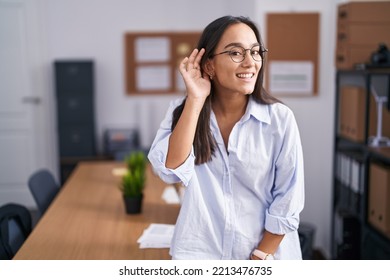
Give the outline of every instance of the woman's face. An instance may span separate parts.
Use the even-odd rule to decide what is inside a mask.
[[[236,50],[245,49],[245,59],[241,62],[234,62],[228,52],[226,53],[214,56],[211,61],[211,65],[213,69],[214,77],[213,77],[216,94],[239,94],[243,95],[250,94],[253,92],[258,75],[262,65],[262,61],[255,61],[252,57],[251,52],[255,55],[257,54],[248,49],[255,47],[251,50],[255,51],[260,49],[259,43],[256,38],[255,34],[251,28],[245,24],[241,23],[237,23],[230,26],[226,29],[217,46],[214,54],[218,54],[227,51]],[[234,52],[235,59],[236,61],[240,60],[237,52]]]

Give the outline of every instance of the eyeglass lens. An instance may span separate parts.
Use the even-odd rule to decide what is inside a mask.
[[[249,50],[252,57],[255,61],[260,61],[262,60],[262,56],[260,55],[265,51],[263,50],[262,50],[260,46],[254,46],[250,49],[244,49],[243,47],[235,47],[229,51],[229,54],[230,56],[234,62],[241,62],[245,59],[246,53],[247,50]]]

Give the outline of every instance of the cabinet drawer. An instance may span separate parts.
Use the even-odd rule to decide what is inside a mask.
[[[93,101],[92,96],[80,95],[69,95],[67,96],[63,96],[57,97],[58,111],[58,122],[61,124],[75,124],[88,123],[92,123],[94,118]]]
[[[81,94],[92,95],[93,91],[93,61],[56,61],[55,64],[56,88],[57,95],[77,94]]]
[[[59,132],[60,153],[60,157],[72,157],[91,156],[95,156],[95,138],[94,131],[93,127],[89,126],[62,126]]]

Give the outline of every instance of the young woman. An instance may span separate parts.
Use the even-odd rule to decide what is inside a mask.
[[[304,182],[302,149],[298,128],[292,110],[265,92],[262,85],[266,50],[255,24],[247,18],[241,17],[225,16],[210,23],[203,32],[197,48],[179,66],[186,86],[187,96],[172,103],[158,131],[148,156],[156,173],[167,183],[182,182],[186,187],[185,193],[172,242],[170,253],[174,259],[302,259],[298,234],[299,216],[304,204]]]

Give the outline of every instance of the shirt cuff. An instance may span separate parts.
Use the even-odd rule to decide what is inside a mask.
[[[297,230],[299,226],[299,215],[289,216],[291,217],[285,217],[275,216],[269,213],[268,209],[266,212],[265,223],[265,229],[270,232],[274,234],[282,235]]]
[[[169,183],[175,183],[181,181],[184,186],[188,186],[190,180],[194,171],[195,159],[193,148],[191,150],[190,154],[187,158],[181,165],[174,169],[166,168],[166,159],[169,141],[169,137],[165,138],[159,144],[159,148],[150,153],[148,157],[154,169],[154,171],[164,182]]]
[[[183,184],[184,186],[188,186],[189,183],[191,179],[194,169],[195,156],[194,155],[193,151],[192,149],[190,154],[187,158],[184,163],[175,169],[166,168],[168,170],[177,176]]]

